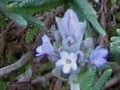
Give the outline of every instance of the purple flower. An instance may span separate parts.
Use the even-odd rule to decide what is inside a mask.
[[[65,51],[61,51],[63,52],[60,52],[60,56],[61,58],[55,63],[56,67],[61,67],[62,68],[62,72],[65,74],[68,74],[72,71],[76,71],[78,69],[77,66],[77,54],[72,52],[69,54],[69,53]]]
[[[41,45],[36,48],[36,52],[37,52],[36,56],[40,56],[41,55],[46,54],[50,55],[53,54],[54,50],[54,48],[50,42],[50,41],[47,35],[44,35],[42,38],[42,45]]]
[[[106,58],[108,54],[108,50],[99,45],[99,46],[96,47],[92,52],[89,58],[90,63],[98,67],[100,67],[106,64],[107,63],[107,59]]]
[[[58,26],[58,28],[60,31],[62,38],[65,39],[69,36],[72,38],[69,38],[70,40],[70,42],[77,40],[82,40],[86,26],[86,22],[79,22],[78,16],[77,15],[72,9],[68,9],[65,13],[64,17],[62,18],[60,18],[56,17],[56,21]],[[73,40],[74,39],[76,40]]]

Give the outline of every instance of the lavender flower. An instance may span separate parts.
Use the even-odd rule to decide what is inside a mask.
[[[107,62],[106,57],[108,54],[108,50],[99,45],[99,46],[96,47],[91,54],[89,58],[91,64],[96,65],[94,66],[100,67],[106,64]]]
[[[61,59],[60,59],[55,63],[56,65],[56,67],[61,67],[62,68],[62,72],[65,74],[68,74],[72,71],[76,71],[77,69],[77,54],[76,54],[72,52],[69,54],[69,53],[65,51],[61,51],[63,52],[60,52]]]
[[[50,42],[50,41],[47,35],[44,35],[42,38],[42,45],[41,45],[36,48],[36,52],[37,52],[36,56],[39,56],[45,54],[51,55],[54,51],[54,48]]]
[[[56,17],[56,21],[58,26],[58,28],[60,31],[61,35],[63,39],[63,40],[67,38],[68,36],[69,41],[73,43],[73,40],[75,42],[76,41],[77,43],[78,40],[82,40],[86,25],[86,22],[79,22],[79,20],[76,13],[71,9],[68,9],[65,13],[65,14],[63,18],[60,18]]]

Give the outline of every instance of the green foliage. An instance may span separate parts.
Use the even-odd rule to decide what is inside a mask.
[[[92,26],[100,35],[105,36],[106,34],[105,30],[103,29],[97,20],[97,17],[96,12],[92,6],[86,1],[88,0],[0,0],[0,12],[5,15],[16,23],[21,26],[25,26],[25,27],[30,24],[35,27],[29,29],[26,34],[25,41],[26,43],[31,44],[34,40],[39,32],[41,32],[38,30],[45,25],[44,24],[44,23],[36,18],[31,15],[33,15],[37,13],[42,13],[48,10],[50,10],[59,6],[60,5],[64,4],[68,4],[73,8],[75,9],[78,14],[81,21],[82,21],[86,20],[87,24],[87,28],[86,32],[85,37],[93,37],[93,33],[92,29],[90,25],[91,24]],[[106,81],[107,81],[111,74],[112,70],[108,68],[111,68],[111,66],[108,66],[107,69],[102,75],[96,84],[95,82],[97,69],[95,67],[91,67],[84,73],[81,72],[79,75],[79,81],[81,89],[82,90],[102,90],[103,87]],[[119,58],[120,58],[120,30],[117,30],[118,36],[115,36],[111,38],[112,43],[111,41],[110,47],[112,58],[116,60]],[[49,71],[53,68],[53,65],[51,63],[47,65],[52,66],[49,68],[46,67],[47,63],[45,66],[44,65],[40,71],[40,73],[44,74]],[[13,58],[12,53],[12,51],[9,51],[6,55],[6,56],[9,62]],[[17,74],[21,74],[21,72],[25,71],[25,65],[22,70],[22,67],[20,72],[15,75],[12,75],[15,77],[19,75]],[[0,23],[0,27],[4,25],[1,24],[2,22],[4,23],[6,21],[2,20],[1,19]],[[0,86],[2,83],[3,89],[4,87],[4,83],[0,82]],[[115,3],[117,1],[115,0],[110,0],[114,2],[111,3]],[[56,44],[59,48],[59,43],[55,43],[55,46]],[[36,27],[36,26],[40,28],[38,29]],[[1,87],[0,90],[2,90]]]
[[[33,14],[38,12],[42,12],[48,10],[49,10],[58,6],[59,5],[68,3],[68,1],[66,0],[30,0],[16,1],[12,0],[15,2],[8,4],[10,5],[4,5],[3,4],[4,8],[2,8],[3,13],[4,13],[10,18],[16,22],[20,25],[26,26],[27,24],[26,20],[23,18],[27,18],[27,19],[32,21],[33,20],[35,22],[32,17],[28,18],[29,16],[29,14]],[[72,3],[76,3],[79,8],[76,9],[81,12],[82,10],[82,14],[84,14],[86,18],[99,33],[104,36],[105,35],[107,34],[105,32],[98,22],[96,16],[96,12],[93,8],[87,1],[88,0],[74,0],[76,1],[72,1]],[[7,13],[11,12],[10,13],[10,14]],[[1,10],[1,6],[0,8]],[[41,24],[40,22],[39,24]]]
[[[120,21],[120,12],[117,12],[115,15],[116,20]]]
[[[16,5],[12,4],[11,6],[11,4],[7,6],[11,9],[11,11],[24,14],[30,14],[31,15],[39,12],[42,13],[45,11],[50,10],[59,6],[60,5],[68,3],[67,2],[67,0],[46,0],[42,0],[42,3],[44,1],[44,3],[41,4],[36,6],[37,5],[31,5],[33,6],[29,5],[26,7],[19,7],[19,4]],[[30,1],[35,1],[36,2],[36,0],[32,0]],[[32,3],[30,2],[29,2],[27,3]],[[40,2],[37,2],[37,4],[38,3]],[[38,1],[38,0],[37,0],[37,1]]]
[[[20,15],[16,13],[11,12],[6,6],[6,4],[2,3],[0,3],[0,12],[1,12],[11,19],[19,25],[22,26],[27,26],[27,21]]]
[[[103,88],[105,84],[109,78],[112,72],[112,71],[113,70],[109,69],[105,71],[98,81],[95,85],[93,89],[94,90],[103,90]]]
[[[112,5],[114,5],[117,1],[118,0],[111,0]]]
[[[19,25],[22,26],[27,26],[27,22],[21,15],[14,13],[7,13],[6,15]]]
[[[97,20],[97,18],[96,18],[97,16],[96,16],[96,13],[95,10],[92,8],[92,6],[90,6],[90,4],[87,2],[87,0],[76,0],[74,1],[74,5],[77,5],[75,7],[78,6],[78,8],[77,9],[79,12],[82,12],[82,14],[85,14],[81,16],[84,16],[85,15],[86,19],[92,24],[93,27],[95,28],[95,29],[100,35],[105,36],[106,34],[105,30],[101,26]],[[72,3],[73,3],[73,2]],[[80,14],[81,14],[81,13]]]
[[[12,63],[13,62],[15,58],[13,56],[13,51],[12,50],[8,50],[6,54],[7,61],[10,63]]]
[[[36,37],[39,32],[39,30],[35,28],[31,28],[33,29],[28,29],[27,33],[26,34],[25,42],[29,44],[31,44],[33,41],[35,37],[35,35]]]
[[[18,25],[23,26],[27,26],[27,21],[25,20],[27,20],[37,25],[42,26],[43,26],[43,23],[40,21],[31,16],[32,15],[39,12],[43,12],[47,10],[49,10],[58,6],[59,5],[66,3],[67,0],[24,0],[20,2],[16,1],[12,2],[14,3],[7,4],[1,1],[0,6],[0,11],[6,15],[6,16],[10,18],[18,24]],[[9,0],[8,1],[6,0],[6,2],[9,2]]]
[[[120,29],[117,29],[116,31],[118,36],[115,36],[111,37],[111,41],[113,42],[110,43],[110,47],[111,55],[112,59],[116,61],[120,61],[119,57],[120,59]]]
[[[53,1],[54,0],[24,0],[20,2],[13,3],[11,4],[19,7],[21,7],[34,6],[36,6],[46,3]]]
[[[95,67],[91,67],[90,69],[89,67],[89,70],[82,74],[81,73],[79,79],[81,90],[102,90],[102,89],[110,76],[112,72],[112,70],[111,69],[107,69],[102,75],[99,80],[95,83],[94,83],[96,78],[97,77],[95,77],[97,73],[96,74],[97,69]]]
[[[96,68],[94,67],[93,67],[89,68],[89,69],[86,73],[82,74],[80,74],[80,78],[79,78],[81,89],[82,90],[92,90],[92,88],[94,81],[96,70]]]
[[[109,63],[105,66],[104,70],[105,68],[105,70],[110,69],[115,67],[119,64],[117,62],[107,62]]]
[[[37,27],[43,27],[44,25],[44,23],[36,18],[31,16],[32,15],[27,15],[23,14],[22,16],[31,24]]]
[[[4,82],[1,78],[0,80],[0,90],[5,90],[6,82]]]
[[[3,26],[4,28],[5,23],[5,19],[1,14],[0,17],[0,30]]]

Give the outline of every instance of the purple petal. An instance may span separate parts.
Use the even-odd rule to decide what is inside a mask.
[[[86,22],[82,22],[78,23],[79,22],[76,23],[72,18],[69,22],[69,29],[71,36],[74,36],[76,40],[82,40],[86,26]]]
[[[72,20],[76,22],[77,23],[79,23],[79,20],[77,15],[72,9],[68,9],[66,12],[65,16],[70,18],[68,19],[71,20]]]
[[[99,45],[100,46],[98,46],[95,48],[90,56],[90,58],[99,57],[103,57],[103,58],[107,56],[108,52],[108,50]]]
[[[48,54],[49,55],[53,54],[54,50],[54,48],[50,42],[49,37],[48,39],[47,35],[44,35],[42,38],[42,43],[43,41],[42,45],[41,45],[36,48],[36,52],[37,52],[36,56],[39,56],[43,54]]]
[[[51,43],[47,42],[42,44],[42,48],[44,53],[49,55],[53,54],[54,50],[54,48]]]
[[[86,22],[79,22],[78,16],[77,15],[72,9],[68,9],[66,13],[68,12],[69,16],[68,14],[69,18],[68,16],[69,20],[68,18],[69,23],[68,30],[69,28],[70,35],[75,37],[77,41],[79,38],[81,41],[85,30],[86,24]]]
[[[95,59],[90,61],[91,63],[92,64],[98,67],[104,66],[107,62],[107,60],[103,58],[97,58]]]
[[[58,30],[59,29],[63,39],[67,36],[69,35],[74,36],[75,36],[76,39],[80,39],[78,38],[82,39],[82,35],[83,36],[86,25],[86,22],[81,23],[83,22],[80,23],[77,15],[72,9],[68,9],[65,13],[63,18],[60,18],[56,17],[56,21],[58,26]]]
[[[51,42],[50,41],[48,37],[45,33],[43,37],[42,35],[42,41],[43,43],[47,42]]]
[[[42,38],[43,43],[42,44],[42,49],[44,53],[49,55],[53,53],[54,49],[54,48],[50,42],[50,41],[47,35],[44,35]]]
[[[62,18],[60,18],[56,17],[56,20],[58,27],[59,30],[63,39],[66,38],[67,34],[68,36],[68,30],[69,32],[68,27],[68,18],[67,14]]]
[[[107,63],[107,60],[105,59],[108,53],[108,50],[99,45],[99,46],[96,47],[91,54],[89,58],[91,64],[93,64],[97,66],[98,67],[100,67]]]
[[[106,57],[108,54],[108,50],[106,49],[101,49],[99,52],[100,56],[102,57]]]
[[[108,54],[108,50],[99,45],[99,46],[96,47],[95,52],[101,57],[106,57]]]

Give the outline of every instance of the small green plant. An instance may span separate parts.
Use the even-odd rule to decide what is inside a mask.
[[[32,83],[32,79],[38,75],[36,74],[32,77],[33,72],[32,74],[32,69],[37,70],[36,68],[37,66],[32,62],[36,61],[45,60],[45,62],[49,62],[50,59],[51,63],[50,62],[51,67],[45,67],[50,65],[43,63],[46,64],[43,68],[52,73],[52,75],[53,75],[66,82],[67,81],[70,87],[67,86],[67,85],[62,88],[68,88],[72,90],[103,90],[105,84],[109,79],[112,73],[112,68],[111,70],[112,64],[106,60],[109,53],[109,50],[102,45],[100,45],[98,41],[95,39],[100,36],[105,37],[103,36],[107,36],[106,30],[103,29],[101,25],[98,21],[98,17],[97,13],[91,4],[86,0],[4,0],[0,0],[0,28],[2,28],[6,22],[7,20],[11,20],[19,26],[21,27],[25,27],[26,31],[13,34],[12,35],[16,36],[9,40],[16,42],[17,43],[18,42],[13,39],[19,38],[21,34],[25,33],[25,37],[24,40],[22,40],[18,39],[19,45],[18,44],[18,49],[23,49],[24,53],[28,52],[27,54],[22,56],[20,60],[9,66],[6,66],[0,69],[0,73],[2,72],[1,76],[5,76],[3,75],[7,73],[7,74],[12,72],[21,67],[22,67],[21,63],[25,64],[26,62],[27,64],[28,59],[32,60],[34,61],[30,61],[29,68],[28,66],[27,71],[18,78],[15,76],[18,80],[19,81],[17,82],[26,80],[27,81],[31,81]],[[63,5],[64,3],[66,9],[64,15],[61,15],[60,17],[55,14],[54,20],[55,22],[53,26],[55,26],[54,28],[49,30],[50,34],[44,33],[44,36],[43,33],[48,31],[43,31],[46,26],[44,22],[44,20],[39,20],[34,16],[39,13],[43,14],[44,12],[49,11],[56,8],[60,5]],[[117,33],[118,36],[115,36],[111,37],[110,50],[110,56],[113,61],[117,61],[119,64],[118,58],[120,58],[120,29],[116,29]],[[39,46],[33,46],[30,44],[35,44],[36,42],[35,41],[38,34],[40,33],[42,37],[42,41]],[[9,50],[9,52],[5,53],[6,58],[10,61],[12,61],[9,59],[14,59],[14,55],[12,54],[12,50]],[[4,48],[7,52],[7,46],[10,41],[9,42],[5,42],[6,46]],[[117,1],[115,0],[111,0],[112,5],[114,5]],[[40,70],[42,71],[37,72],[38,73],[44,73],[44,70]],[[13,33],[9,31],[8,35]],[[48,57],[47,59],[43,56],[45,55]],[[53,71],[50,71],[51,69],[52,67]],[[1,84],[4,85],[3,81]],[[43,81],[44,77],[42,77]],[[2,32],[1,37],[3,34]],[[6,37],[5,40],[7,40]],[[47,78],[46,75],[45,78]],[[32,52],[34,51],[35,53]],[[3,70],[8,70],[6,71]],[[38,74],[41,75],[43,74]],[[47,84],[49,83],[44,83]]]

